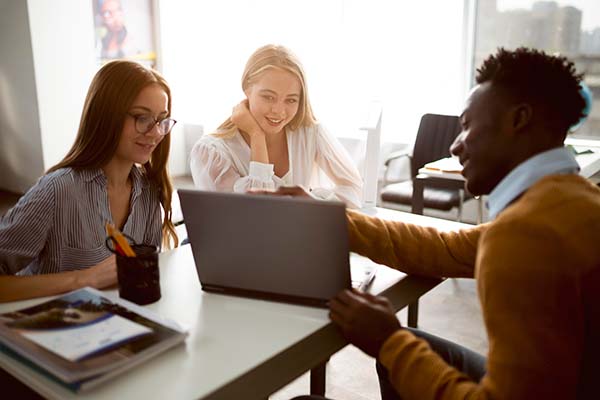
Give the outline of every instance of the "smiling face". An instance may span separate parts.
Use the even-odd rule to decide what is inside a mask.
[[[141,164],[148,162],[153,151],[163,138],[159,133],[158,126],[154,125],[150,131],[144,134],[140,133],[136,130],[136,117],[144,115],[148,115],[157,120],[162,120],[168,116],[168,97],[165,91],[157,84],[151,84],[142,89],[129,108],[116,152],[114,158],[126,162],[131,162]]]
[[[475,87],[470,94],[460,119],[462,127],[462,131],[450,148],[452,155],[458,156],[463,167],[462,174],[466,179],[466,188],[473,195],[489,194],[496,186],[510,171],[514,164],[514,156],[516,143],[514,130],[512,127],[510,110],[507,102],[490,83],[486,82]]]
[[[274,68],[270,68],[258,76],[254,82],[246,90],[246,95],[248,99],[250,112],[261,128],[266,134],[277,134],[282,132],[285,127],[295,116],[298,111],[301,94],[301,85],[299,80],[293,73],[283,70]]]

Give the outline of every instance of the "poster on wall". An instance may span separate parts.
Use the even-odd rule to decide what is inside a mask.
[[[96,52],[98,63],[103,64],[110,60],[124,58],[136,60],[150,67],[156,68],[156,55],[153,0],[92,0],[94,13]]]

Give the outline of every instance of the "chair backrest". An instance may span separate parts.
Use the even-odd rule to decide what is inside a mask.
[[[411,166],[411,173],[413,178],[418,174],[418,170],[423,167],[426,163],[450,156],[449,147],[461,131],[460,121],[457,116],[431,114],[424,114],[421,119],[414,147]]]

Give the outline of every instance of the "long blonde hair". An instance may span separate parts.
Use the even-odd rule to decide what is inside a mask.
[[[171,115],[171,92],[166,80],[156,71],[149,69],[138,63],[124,60],[116,60],[105,64],[96,74],[89,88],[85,101],[75,142],[67,154],[60,162],[49,169],[47,173],[66,167],[77,169],[97,169],[107,164],[115,154],[124,125],[127,112],[142,89],[152,84],[158,84],[168,96],[168,115]],[[178,246],[178,238],[172,220],[172,211],[171,204],[173,188],[167,169],[167,164],[170,147],[170,135],[166,135],[154,150],[149,161],[142,166],[147,179],[159,189],[161,203],[164,213],[162,228],[163,247]]]
[[[299,60],[290,50],[283,46],[270,44],[259,48],[252,54],[246,64],[242,78],[242,88],[244,92],[266,71],[270,69],[278,69],[290,72],[298,78],[301,88],[298,110],[294,118],[290,121],[288,125],[290,129],[294,130],[302,126],[313,126],[316,122],[309,99],[304,70]],[[223,138],[233,137],[237,129],[229,117],[217,128],[215,136]]]

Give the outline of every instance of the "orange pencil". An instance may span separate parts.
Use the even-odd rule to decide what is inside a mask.
[[[124,252],[126,256],[131,257],[135,257],[136,255],[132,248],[130,246],[127,240],[119,230],[109,223],[107,221],[106,228],[107,234],[112,238],[120,249]]]

